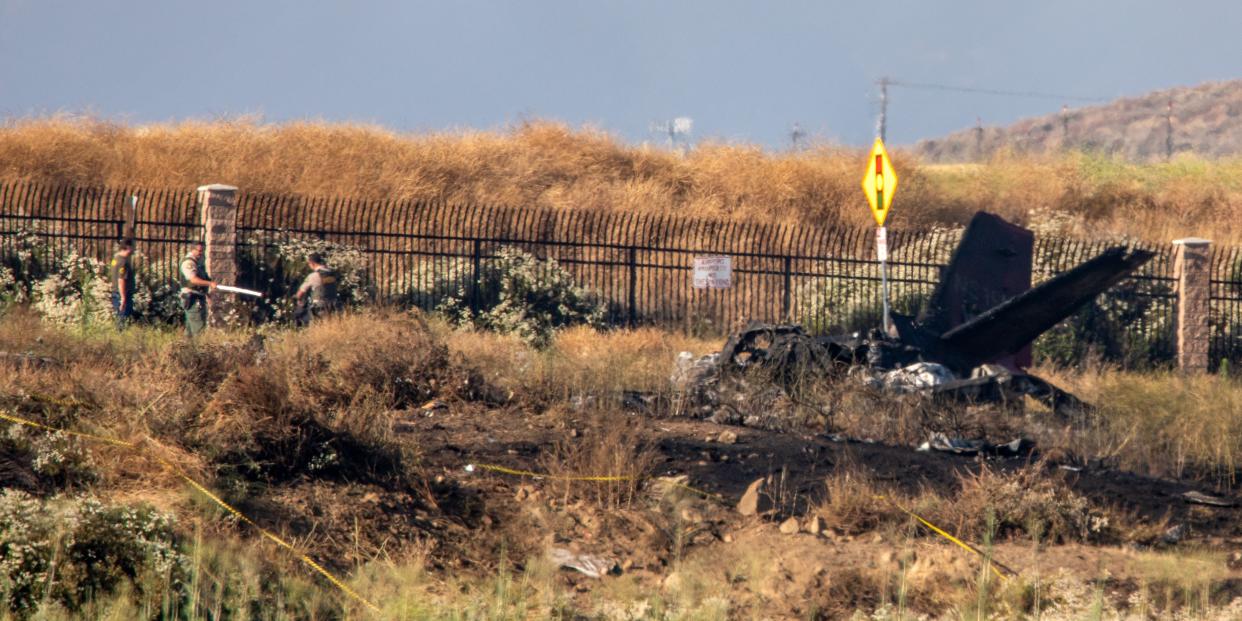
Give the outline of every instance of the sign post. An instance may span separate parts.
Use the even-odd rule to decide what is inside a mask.
[[[862,186],[878,226],[876,238],[877,257],[880,263],[881,271],[883,307],[883,329],[886,335],[890,332],[889,293],[887,270],[888,249],[885,223],[897,185],[897,177],[881,139],[877,137],[869,156],[867,169],[862,180]]]

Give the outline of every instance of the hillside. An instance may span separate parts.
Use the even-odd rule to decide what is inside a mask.
[[[192,189],[204,183],[221,182],[239,186],[243,191],[380,200],[436,199],[452,203],[606,211],[820,225],[874,226],[859,185],[865,152],[825,144],[794,152],[772,152],[747,144],[702,143],[683,156],[665,150],[632,146],[600,130],[539,121],[496,131],[471,130],[426,134],[397,133],[381,127],[313,122],[266,124],[246,119],[133,126],[87,118],[47,117],[12,120],[0,125],[0,181],[20,180],[50,185]],[[1191,234],[1230,244],[1242,239],[1242,159],[1206,159],[1183,155],[1171,162],[1133,163],[1120,158],[1076,151],[1046,155],[999,154],[985,162],[964,166],[925,165],[911,153],[895,150],[894,163],[902,181],[889,222],[896,228],[963,224],[981,208],[1045,231],[1082,235],[1128,235],[1160,242]]]
[[[962,130],[940,139],[919,141],[913,149],[922,159],[937,162],[965,162],[986,159],[1005,149],[1021,154],[1049,154],[1069,150],[1090,151],[1140,162],[1163,161],[1170,155],[1187,153],[1212,158],[1242,154],[1242,79],[1155,91],[1139,97],[1119,99],[1104,105],[1073,109],[1022,120],[1007,127],[980,127]]]

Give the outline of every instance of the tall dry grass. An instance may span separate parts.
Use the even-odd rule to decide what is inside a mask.
[[[501,131],[471,131],[403,135],[377,126],[304,122],[273,125],[246,118],[133,127],[89,118],[59,116],[11,120],[0,127],[0,179],[56,184],[191,188],[207,182],[228,182],[248,191],[378,199],[441,199],[449,202],[596,210],[766,221],[869,226],[872,221],[858,186],[864,152],[825,144],[799,152],[770,152],[753,145],[706,142],[682,156],[664,150],[627,145],[603,131],[535,121]],[[1138,164],[1078,153],[1041,157],[1000,156],[980,165],[924,166],[898,149],[894,155],[901,180],[891,221],[896,227],[965,222],[975,210],[987,209],[1019,222],[1055,227],[1086,235],[1117,234],[1159,241],[1192,234],[1232,243],[1242,241],[1242,159],[1211,161],[1187,158],[1160,164]]]

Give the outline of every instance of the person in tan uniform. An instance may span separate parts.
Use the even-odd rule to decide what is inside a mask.
[[[299,326],[305,326],[316,320],[339,310],[338,287],[338,273],[326,265],[323,256],[318,253],[311,253],[306,260],[311,271],[306,277],[296,293],[295,323]]]

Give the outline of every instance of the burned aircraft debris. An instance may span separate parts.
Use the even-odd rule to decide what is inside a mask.
[[[915,393],[941,403],[1016,403],[1030,395],[1061,415],[1080,414],[1088,407],[1076,397],[1023,370],[1030,364],[1029,345],[1039,336],[1147,262],[1153,253],[1123,246],[1114,247],[1064,273],[1031,288],[1033,234],[990,214],[979,212],[970,223],[925,308],[916,316],[892,315],[893,334],[874,331],[843,336],[811,336],[799,326],[752,323],[729,339],[720,353],[697,359],[683,352],[672,380],[689,411],[726,422],[745,422],[726,414],[747,390],[776,390],[795,403],[807,380],[852,374],[878,389],[896,393]]]

